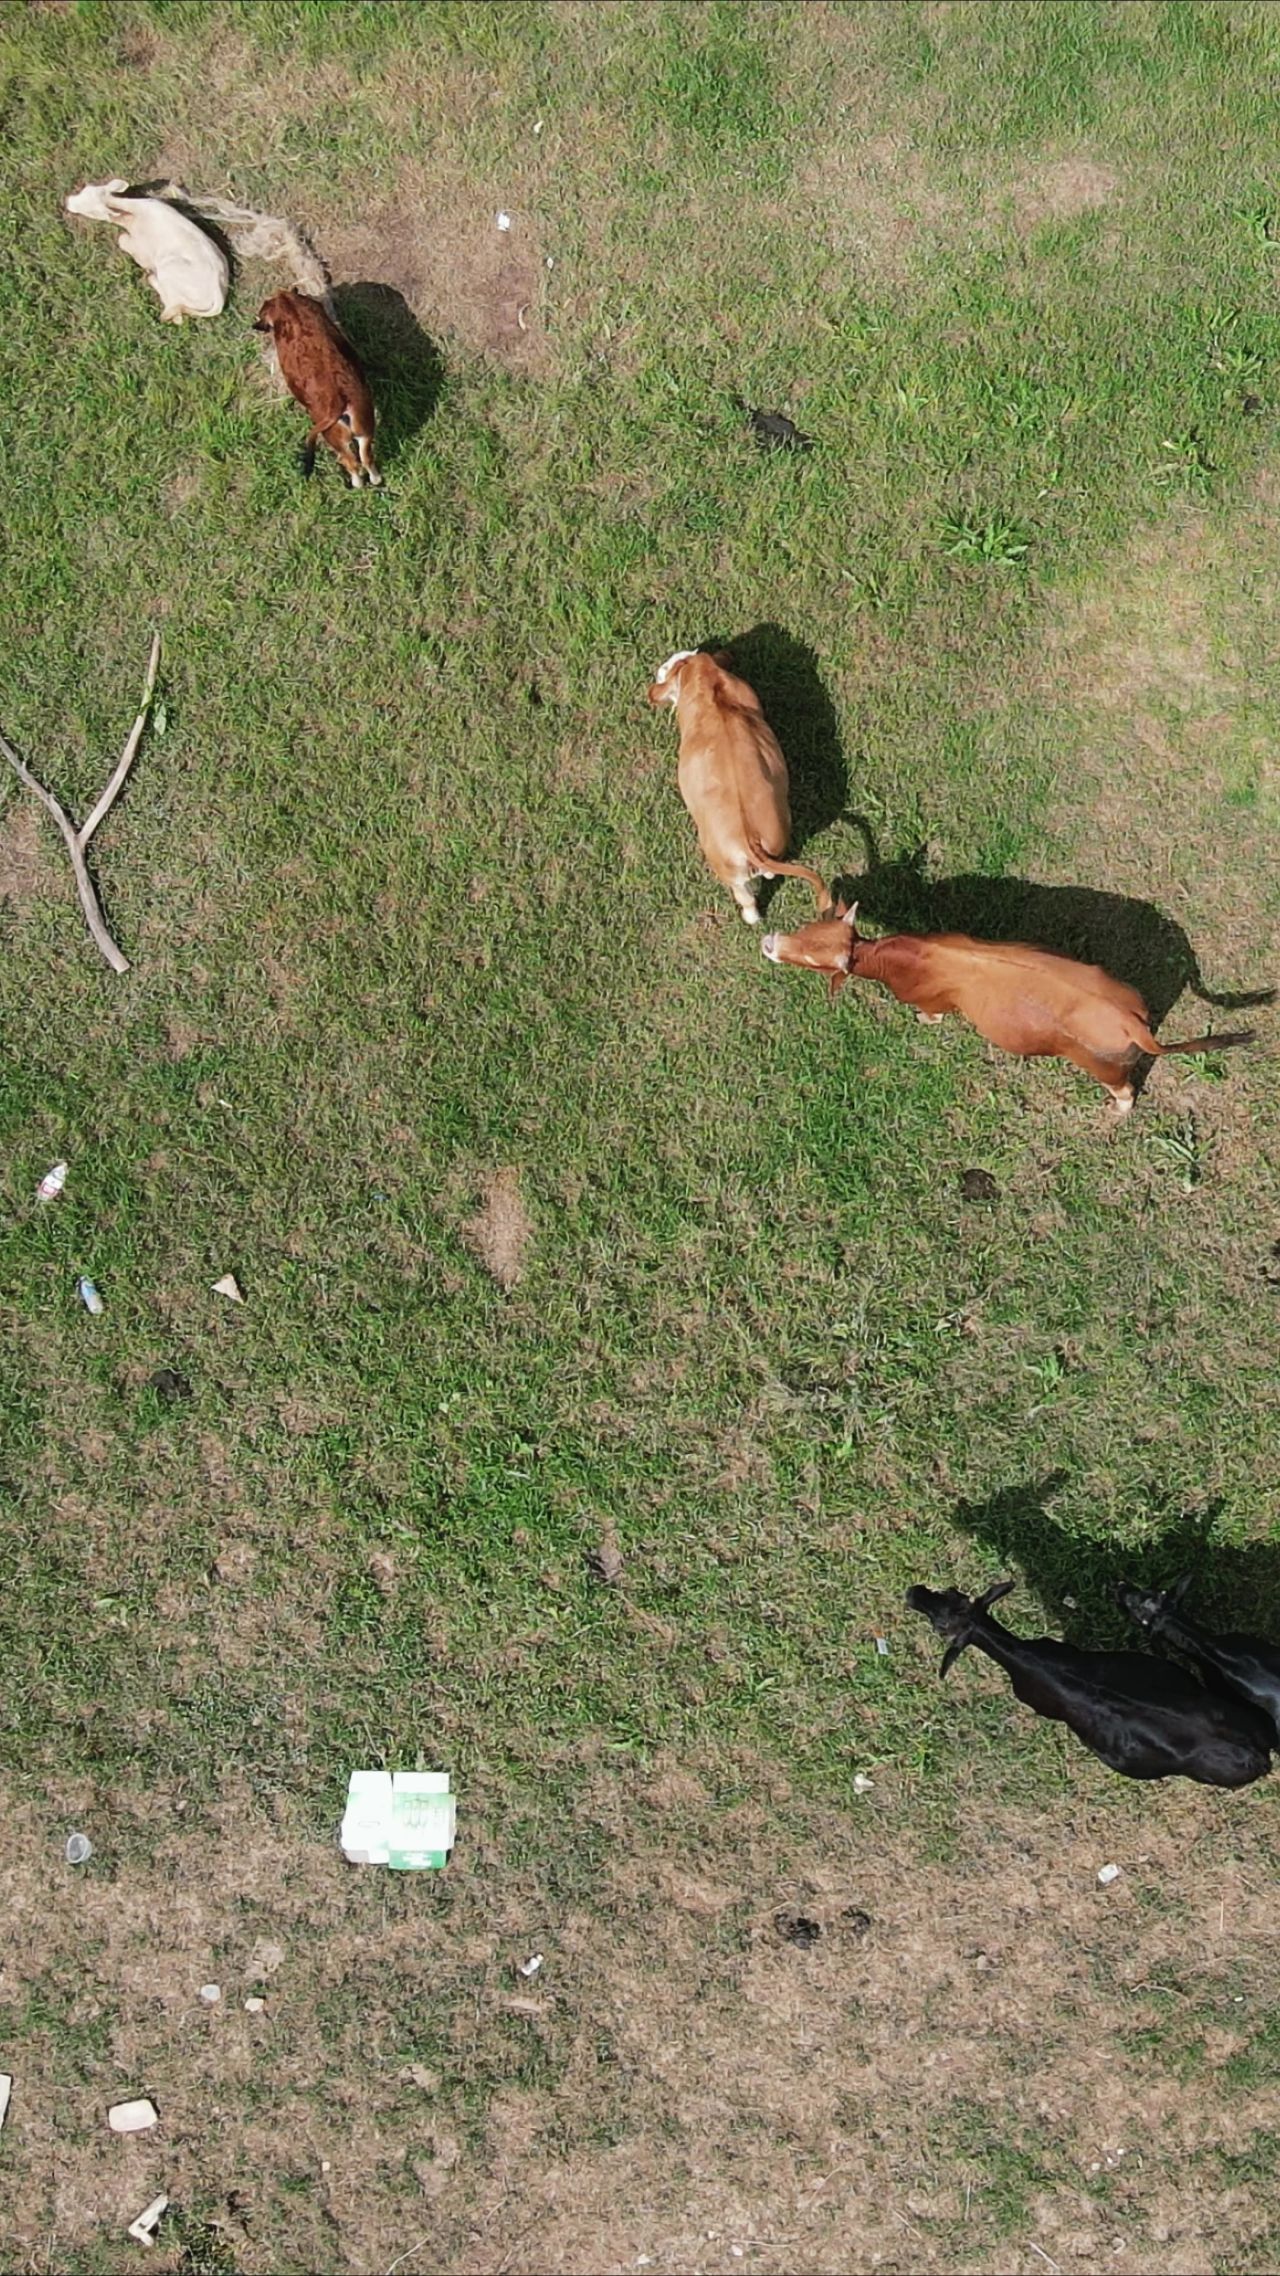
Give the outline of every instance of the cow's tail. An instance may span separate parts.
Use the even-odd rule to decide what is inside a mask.
[[[1206,1053],[1249,1044],[1254,1040],[1255,1030],[1249,1029],[1205,1035],[1181,1041],[1164,1041],[1151,1037],[1143,1046],[1157,1055]]]
[[[766,852],[759,842],[748,836],[746,842],[751,859],[762,874],[773,877],[784,876],[793,877],[809,883],[814,892],[819,915],[826,915],[833,907],[832,895],[820,875],[808,866],[783,860]]]

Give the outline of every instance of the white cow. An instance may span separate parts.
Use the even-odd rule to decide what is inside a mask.
[[[127,182],[116,178],[99,185],[88,185],[66,198],[66,211],[122,226],[118,246],[142,268],[162,302],[162,321],[180,323],[184,316],[217,316],[224,308],[229,282],[229,265],[220,246],[175,206],[158,197],[126,197]]]

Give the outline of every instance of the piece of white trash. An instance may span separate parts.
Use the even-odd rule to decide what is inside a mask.
[[[58,1197],[62,1191],[68,1174],[68,1163],[60,1160],[48,1170],[39,1182],[36,1191],[36,1197],[39,1202],[46,1203]]]
[[[13,2082],[11,2074],[0,2073],[0,2128],[4,2123],[11,2096]]]
[[[145,2097],[112,2106],[108,2111],[108,2122],[112,2131],[119,2134],[130,2134],[151,2129],[158,2121],[158,2114],[152,2102]]]
[[[101,1295],[93,1281],[85,1276],[81,1276],[77,1283],[78,1293],[85,1308],[93,1317],[101,1316],[104,1311],[104,1303]]]
[[[350,1776],[345,1810],[339,1834],[340,1847],[350,1863],[387,1865],[398,1871],[445,1867],[456,1833],[456,1799],[449,1791],[449,1772],[420,1772],[353,1771]]]
[[[236,1303],[242,1303],[244,1299],[234,1274],[227,1273],[212,1284],[212,1292],[217,1293]]]
[[[65,1855],[67,1863],[74,1866],[87,1862],[93,1853],[90,1841],[83,1833],[74,1832],[68,1836],[65,1848]]]
[[[266,2004],[264,1998],[253,1996],[246,1999],[244,2003],[245,2012],[252,2014],[258,2014],[263,2012]]]
[[[864,1774],[856,1774],[853,1780],[853,1788],[855,1793],[861,1794],[872,1790],[873,1782],[870,1777]]]
[[[208,1983],[200,1987],[198,1995],[201,2004],[208,2006],[213,2006],[219,2003],[222,1997],[221,1987],[215,1983]]]
[[[518,1972],[524,1978],[529,1979],[535,1976],[540,1970],[543,1964],[543,1955],[537,1952],[527,1960],[518,1964]]]
[[[154,2232],[169,2203],[168,2195],[160,2195],[150,2203],[128,2227],[127,2234],[140,2243],[150,2246],[155,2242]]]
[[[1097,1879],[1100,1885],[1106,1887],[1114,1883],[1121,1875],[1121,1869],[1117,1864],[1107,1863],[1098,1870]]]
[[[496,225],[500,232],[508,232],[511,227],[511,215],[503,209],[496,214]]]
[[[877,1656],[888,1656],[890,1647],[887,1638],[881,1635],[876,1635],[874,1639]]]

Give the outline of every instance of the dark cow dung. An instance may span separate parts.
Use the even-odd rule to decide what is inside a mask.
[[[775,1915],[775,1927],[780,1937],[805,1949],[816,1943],[822,1932],[821,1924],[816,1920],[791,1908],[784,1908]]]
[[[999,1189],[996,1181],[990,1173],[980,1168],[971,1168],[964,1171],[960,1180],[961,1195],[966,1201],[987,1203],[996,1201],[999,1197]]]
[[[813,438],[804,433],[784,414],[774,411],[765,411],[754,408],[744,402],[742,406],[746,414],[748,425],[760,449],[775,449],[795,451],[806,451],[812,448]]]
[[[163,1367],[154,1371],[148,1379],[149,1386],[165,1404],[174,1404],[191,1397],[191,1386],[187,1378],[175,1369]]]

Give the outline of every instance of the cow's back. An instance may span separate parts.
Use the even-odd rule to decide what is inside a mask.
[[[785,758],[752,690],[709,658],[700,655],[684,667],[678,715],[680,729],[679,788],[706,850],[710,838],[722,849],[743,850],[751,840],[781,857],[790,835],[789,784]]]
[[[910,955],[902,976],[913,984],[908,999],[928,1011],[955,1011],[999,1048],[1029,1056],[1058,1054],[1066,1042],[1078,1044],[1108,1059],[1134,1049],[1147,1032],[1147,1011],[1137,992],[1096,965],[1088,965],[1024,943],[987,943],[957,933],[925,936],[899,936]]]

